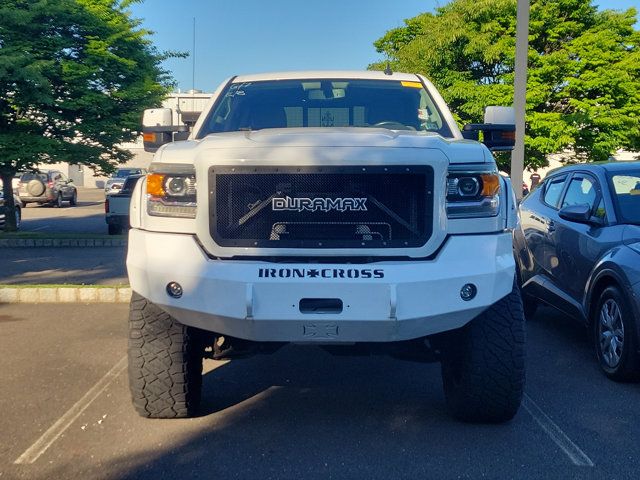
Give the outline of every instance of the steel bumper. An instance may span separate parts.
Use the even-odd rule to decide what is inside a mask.
[[[261,261],[209,259],[192,235],[159,233],[131,229],[129,235],[127,266],[132,289],[164,309],[182,323],[226,335],[258,341],[331,343],[350,342],[385,342],[411,339],[461,327],[512,290],[515,269],[511,233],[450,236],[433,261],[390,261],[362,264],[273,263]],[[341,313],[301,313],[300,300],[309,299],[334,299],[342,301]],[[477,294],[472,300],[462,300],[460,290],[467,282],[477,286]],[[169,297],[166,286],[170,282],[178,282],[184,291],[180,298]]]

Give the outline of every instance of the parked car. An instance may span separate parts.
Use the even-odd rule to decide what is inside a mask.
[[[21,175],[18,187],[18,194],[22,202],[25,206],[29,203],[50,204],[58,207],[62,207],[64,201],[68,201],[70,206],[77,206],[77,190],[71,179],[61,172],[56,170],[49,171],[33,172],[26,172]]]
[[[130,176],[135,175],[143,175],[147,173],[147,170],[143,168],[118,168],[114,173],[107,181],[105,185],[105,194],[117,192],[121,190],[123,186],[125,179]]]
[[[526,315],[531,316],[540,300],[587,324],[593,336],[598,362],[606,375],[615,380],[636,380],[640,378],[640,162],[611,163],[574,165],[553,171],[520,205],[521,226],[514,233],[514,247],[520,278]]]
[[[5,223],[6,213],[5,207],[4,194],[0,188],[0,228],[3,228]],[[21,220],[21,202],[17,195],[14,195],[15,210],[16,224],[19,230]]]
[[[105,202],[105,219],[108,226],[108,231],[109,235],[117,235],[122,234],[123,230],[128,230],[130,227],[129,208],[133,191],[135,186],[140,178],[144,177],[143,174],[129,176],[125,180],[122,189],[115,193],[107,194]]]

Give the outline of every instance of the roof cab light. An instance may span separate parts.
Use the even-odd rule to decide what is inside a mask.
[[[450,170],[447,181],[447,218],[467,218],[496,216],[499,212],[499,200],[500,180],[497,172],[469,172]]]
[[[185,218],[195,218],[196,212],[196,177],[192,167],[180,165],[160,164],[151,167],[152,172],[147,175],[147,208],[149,215],[154,216]]]

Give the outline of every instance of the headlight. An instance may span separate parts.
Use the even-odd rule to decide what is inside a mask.
[[[499,202],[500,178],[496,171],[461,171],[450,169],[447,181],[447,201],[446,206],[448,218],[463,218],[496,216],[499,212]]]
[[[186,165],[164,164],[158,164],[152,167],[152,173],[147,174],[147,210],[149,215],[156,216],[187,218],[196,218],[196,179],[193,167]]]

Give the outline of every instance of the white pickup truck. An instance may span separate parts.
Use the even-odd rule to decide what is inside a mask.
[[[146,111],[143,129],[146,149],[157,150],[148,175],[137,185],[133,195],[127,264],[133,295],[130,312],[129,377],[134,406],[141,415],[151,417],[187,417],[196,411],[200,402],[202,357],[225,358],[271,351],[288,342],[320,346],[332,352],[384,351],[396,356],[441,363],[446,402],[454,417],[467,421],[501,422],[511,419],[519,409],[524,387],[524,322],[520,295],[515,283],[511,232],[517,222],[515,199],[509,180],[499,175],[491,151],[512,149],[514,139],[513,109],[488,106],[484,122],[459,129],[441,96],[427,79],[417,74],[323,71],[236,76],[220,85],[184,142],[185,129],[171,125],[171,111]],[[483,131],[483,144],[477,141],[479,131]]]
[[[144,175],[142,174],[134,174],[123,179],[122,185],[111,193],[107,193],[105,197],[105,220],[107,224],[109,235],[119,235],[129,229],[130,223],[129,213],[132,193],[136,184]]]

